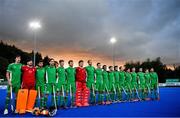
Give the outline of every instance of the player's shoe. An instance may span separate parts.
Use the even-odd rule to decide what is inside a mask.
[[[15,109],[14,113],[17,114],[19,112]]]
[[[80,103],[76,103],[77,108],[78,107],[81,107],[83,105]]]
[[[8,109],[5,109],[4,111],[4,115],[7,115],[8,113]]]

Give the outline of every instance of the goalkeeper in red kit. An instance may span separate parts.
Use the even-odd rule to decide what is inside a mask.
[[[30,58],[27,62],[27,65],[22,66],[22,86],[21,84],[22,89],[27,89],[29,90],[33,89],[34,91],[35,87],[35,79],[36,69],[33,65],[33,62]]]
[[[86,86],[86,71],[84,67],[83,69],[83,64],[84,64],[83,60],[80,60],[79,63],[79,67],[76,68],[76,106],[80,107],[83,106],[89,106],[89,97],[90,91]]]

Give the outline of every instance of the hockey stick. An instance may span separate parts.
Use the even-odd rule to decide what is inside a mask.
[[[57,106],[56,99],[55,86],[53,84],[53,94],[54,100],[55,112],[57,112]]]
[[[159,95],[160,91],[159,93],[159,87],[157,83],[157,95],[158,93],[157,97],[159,98],[160,96]]]
[[[13,107],[14,103],[12,90],[12,86],[10,86],[10,91],[11,103],[11,111],[14,111],[14,105]]]
[[[70,106],[71,108],[73,103],[71,102],[73,102],[72,99],[72,95],[71,84],[70,85],[70,94],[71,106]]]
[[[92,83],[93,95],[95,98],[95,105],[96,103],[96,95],[94,85]]]
[[[122,85],[123,92],[127,95],[127,93]]]
[[[52,85],[53,89],[52,87],[53,91],[53,95],[54,99],[53,97],[54,101],[54,105],[55,109],[49,111],[49,116],[53,116],[56,115],[57,111],[57,107],[56,98],[55,99],[56,96],[54,84]]]
[[[39,100],[39,107],[40,105],[41,96],[40,93],[40,87],[38,85],[38,100],[39,98],[38,102]]]
[[[140,99],[139,94],[137,89],[134,84],[134,88],[135,88],[138,99],[141,100],[141,97]]]
[[[115,94],[114,99],[115,101],[116,99],[117,94],[116,89],[113,83],[113,89]]]
[[[110,96],[110,94],[106,85],[105,86],[108,96]],[[110,98],[110,102],[111,100],[112,102],[111,97],[108,97]]]

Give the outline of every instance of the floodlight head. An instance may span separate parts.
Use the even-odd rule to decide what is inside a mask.
[[[113,44],[117,42],[115,41],[117,41],[115,37],[112,37],[110,40],[110,42]]]
[[[41,27],[41,25],[39,21],[32,21],[29,23],[29,27],[34,30],[42,28]]]

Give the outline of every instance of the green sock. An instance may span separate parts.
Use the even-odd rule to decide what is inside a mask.
[[[40,106],[40,108],[44,107],[44,97],[41,97]]]
[[[44,107],[47,107],[47,102],[48,98],[46,97],[44,97]]]

